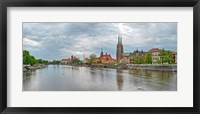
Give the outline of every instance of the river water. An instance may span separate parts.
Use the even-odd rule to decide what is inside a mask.
[[[80,67],[64,65],[48,65],[47,67],[33,71],[25,72],[23,74],[23,91],[176,91],[177,89],[177,73],[175,72],[147,71],[142,71],[124,70],[112,69],[102,68]]]

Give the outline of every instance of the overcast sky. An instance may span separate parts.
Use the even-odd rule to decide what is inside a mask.
[[[83,53],[88,58],[90,54],[95,53],[99,57],[100,53],[102,47],[104,52],[105,53],[111,54],[113,58],[116,58],[116,48],[118,37],[118,33],[121,32],[122,34],[122,40],[124,47],[124,52],[132,52],[137,49],[147,51],[153,48],[163,48],[168,50],[177,51],[177,23],[23,23],[23,50],[27,50],[38,59],[39,58],[50,60],[60,60],[63,58],[67,58],[73,55],[78,56],[81,60],[83,57]]]

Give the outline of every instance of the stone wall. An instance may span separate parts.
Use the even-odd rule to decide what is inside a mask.
[[[177,70],[177,64],[127,64],[127,65],[129,69],[138,70],[145,70],[160,71],[172,71],[176,72]]]

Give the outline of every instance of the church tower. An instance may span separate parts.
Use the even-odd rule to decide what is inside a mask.
[[[103,49],[101,48],[100,58],[101,57],[103,56]]]
[[[118,33],[118,41],[116,53],[116,57],[117,61],[120,61],[121,57],[122,59],[123,49],[122,38],[122,34],[120,33]]]

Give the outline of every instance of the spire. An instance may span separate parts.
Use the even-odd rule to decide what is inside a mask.
[[[103,48],[101,48],[100,58],[101,57],[103,56]]]
[[[118,32],[118,42],[116,52],[116,57],[117,61],[121,61],[120,60],[122,57],[123,50],[122,37],[122,33],[120,32]]]
[[[122,33],[120,31],[118,34],[118,44],[122,44]]]

